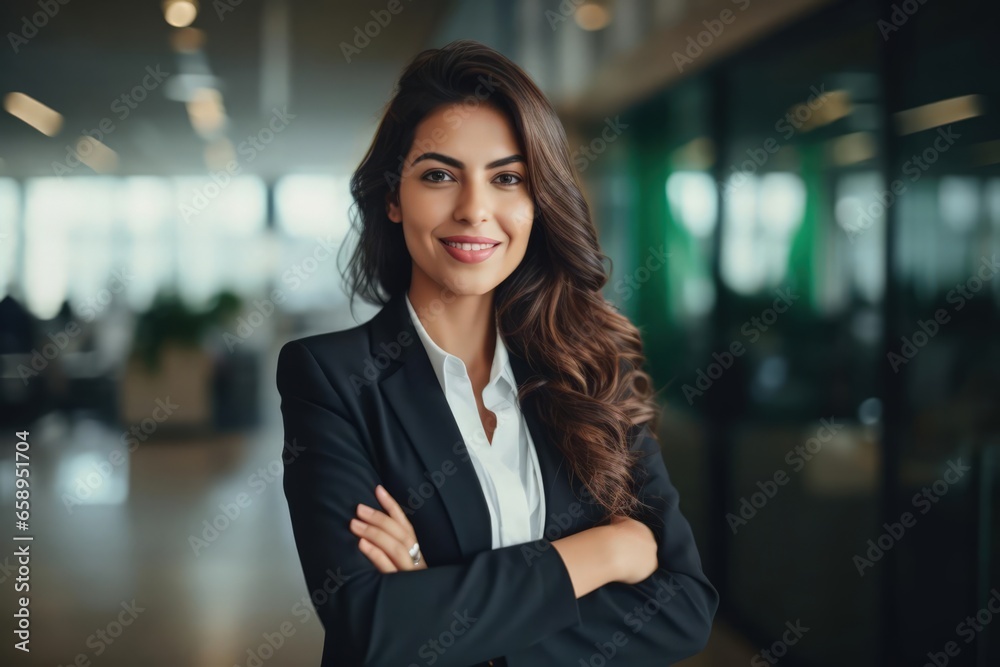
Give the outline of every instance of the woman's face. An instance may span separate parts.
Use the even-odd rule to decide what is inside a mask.
[[[402,224],[405,241],[413,263],[413,285],[419,288],[434,287],[460,295],[487,295],[513,272],[525,255],[533,220],[533,202],[527,186],[526,163],[516,134],[505,114],[484,103],[471,110],[461,104],[442,107],[426,117],[416,128],[413,144],[403,163],[398,202],[386,202],[389,219]],[[447,247],[448,240],[461,247]]]

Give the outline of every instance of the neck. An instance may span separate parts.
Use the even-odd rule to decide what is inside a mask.
[[[443,290],[439,285],[413,280],[409,289],[408,297],[421,323],[430,337],[439,347],[463,361],[471,378],[489,375],[496,346],[496,331],[493,290],[483,295],[459,295]]]

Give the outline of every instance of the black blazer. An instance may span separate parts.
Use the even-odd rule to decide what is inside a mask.
[[[719,596],[704,574],[688,522],[682,515],[658,445],[647,425],[633,428],[633,448],[647,453],[638,472],[642,499],[656,509],[643,517],[658,539],[659,570],[639,584],[610,583],[577,600],[565,564],[550,542],[599,524],[599,513],[549,437],[529,399],[521,406],[536,449],[544,486],[546,508],[545,537],[534,542],[491,549],[490,517],[482,489],[444,394],[401,296],[392,299],[370,322],[348,330],[308,336],[285,343],[278,354],[277,377],[285,435],[283,487],[306,584],[326,633],[321,666],[450,667],[507,663],[512,667],[550,667],[600,664],[614,654],[622,667],[663,666],[697,653],[706,645]],[[374,490],[380,482],[407,512],[429,566],[426,570],[381,574],[363,553],[348,525],[358,503],[380,508]],[[511,351],[510,362],[519,386],[531,374],[528,364]]]

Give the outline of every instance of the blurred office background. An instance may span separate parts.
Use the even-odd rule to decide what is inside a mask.
[[[708,649],[689,665],[1000,665],[1000,317],[1000,94],[999,3],[964,0],[578,0],[331,2],[298,0],[16,2],[0,5],[0,224],[1,496],[7,509],[15,503],[15,431],[31,431],[32,652],[14,651],[12,613],[3,613],[3,664],[190,665],[318,665],[323,630],[309,608],[280,486],[281,423],[273,375],[277,351],[290,338],[353,326],[377,311],[361,303],[352,318],[337,268],[337,253],[348,243],[348,177],[365,151],[400,68],[422,49],[469,37],[497,47],[523,66],[549,94],[564,120],[613,271],[605,293],[641,328],[665,411],[660,432],[665,458],[722,604]],[[11,540],[0,555],[4,609],[14,609],[17,564]],[[218,520],[242,493],[247,501],[236,519]]]

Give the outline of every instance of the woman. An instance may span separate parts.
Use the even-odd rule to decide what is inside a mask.
[[[496,51],[474,42],[462,41],[419,54],[403,73],[367,154],[351,180],[360,238],[348,270],[351,292],[385,307],[364,326],[289,341],[281,349],[276,372],[285,432],[285,491],[301,565],[326,634],[322,665],[559,666],[601,664],[615,654],[621,666],[666,665],[702,650],[719,600],[706,575],[650,425],[657,415],[637,329],[601,297],[607,278],[591,216],[571,164],[563,128],[544,96],[522,70]]]

